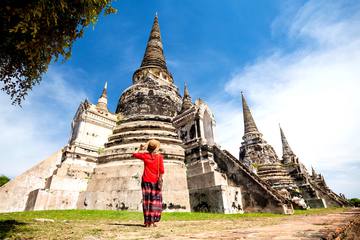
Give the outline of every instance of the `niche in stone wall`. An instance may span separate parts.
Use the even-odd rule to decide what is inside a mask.
[[[190,139],[194,139],[196,136],[196,134],[195,125],[193,124],[190,129],[189,134],[190,135]]]
[[[213,129],[212,119],[207,110],[206,112],[205,110],[203,119],[204,129],[204,136],[209,146],[214,144]]]
[[[188,131],[187,133],[186,129],[182,129],[180,132],[180,137],[183,142],[187,142],[188,140]]]

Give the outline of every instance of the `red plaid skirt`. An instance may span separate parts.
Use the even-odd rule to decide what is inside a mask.
[[[142,207],[143,205],[144,224],[148,224],[160,221],[162,209],[162,197],[161,190],[158,185],[157,183],[143,182],[141,184],[143,199]]]

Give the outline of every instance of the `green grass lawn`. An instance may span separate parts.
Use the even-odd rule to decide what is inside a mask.
[[[141,221],[143,217],[141,212],[126,211],[106,210],[48,210],[46,211],[32,211],[22,212],[4,213],[0,213],[0,221],[9,220],[20,220],[24,221],[31,220],[35,218],[44,218],[58,220],[120,220],[122,221],[135,220]],[[176,221],[199,220],[214,220],[246,218],[259,217],[282,217],[287,216],[282,214],[266,213],[255,213],[233,214],[206,213],[194,212],[164,212],[162,215],[162,221]],[[295,215],[319,214],[341,212],[347,210],[347,208],[325,208],[323,209],[295,210],[294,216]]]
[[[102,210],[50,210],[48,211],[36,211],[5,213],[0,213],[0,239],[81,239],[85,236],[103,234],[108,232],[115,231],[114,224],[127,225],[127,223],[133,227],[127,228],[123,231],[134,231],[134,226],[141,226],[143,219],[142,212]],[[206,213],[193,213],[176,212],[170,213],[166,212],[162,214],[162,221],[173,222],[179,221],[224,220],[258,220],[262,218],[266,219],[271,218],[278,219],[282,217],[291,217],[295,215],[324,214],[340,212],[347,210],[346,208],[330,208],[326,209],[314,209],[302,211],[297,209],[294,215],[287,215],[267,213],[224,214]],[[40,222],[33,220],[40,218],[51,219],[55,222]]]

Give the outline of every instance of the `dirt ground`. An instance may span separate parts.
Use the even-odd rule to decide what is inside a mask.
[[[262,218],[231,220],[201,221],[184,221],[160,222],[158,228],[143,228],[139,223],[125,222],[101,223],[95,227],[99,230],[98,234],[83,237],[87,240],[104,239],[255,239],[259,240],[266,239],[286,240],[299,239],[305,240],[312,239],[360,239],[360,210],[351,210],[346,212],[321,215],[314,215],[290,216],[274,218]]]
[[[303,240],[316,239],[339,240],[343,239],[352,240],[360,239],[360,209],[340,209],[327,212],[296,215],[280,215],[269,217],[260,216],[210,220],[177,221],[171,220],[165,221],[161,221],[156,228],[144,228],[141,223],[141,219],[133,220],[124,220],[124,221],[101,218],[97,220],[85,219],[62,220],[38,218],[34,219],[16,218],[12,220],[5,220],[0,223],[0,239],[30,239],[45,240],[54,239],[82,240],[133,239],[244,239],[268,240],[270,239],[283,240],[301,239]]]

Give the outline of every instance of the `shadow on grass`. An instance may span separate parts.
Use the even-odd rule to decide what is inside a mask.
[[[23,225],[27,224],[26,223],[15,221],[17,220],[1,220],[0,223],[0,239],[3,239],[8,236],[6,235],[13,230],[18,226]]]
[[[111,223],[109,225],[125,226],[136,227],[144,227],[144,224],[138,224],[124,223]]]

